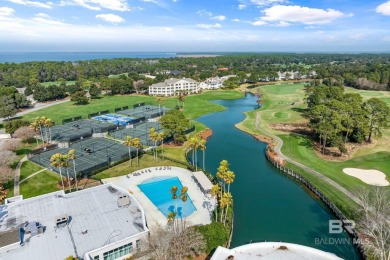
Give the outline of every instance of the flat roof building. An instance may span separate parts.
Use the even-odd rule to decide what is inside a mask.
[[[198,93],[200,90],[199,83],[196,81],[190,78],[184,78],[180,79],[173,78],[169,79],[168,79],[163,82],[155,84],[149,86],[149,95],[158,96],[173,96],[180,92],[189,93],[187,94]]]
[[[16,259],[20,260],[27,259],[64,259],[69,256],[79,257],[79,259],[103,260],[114,259],[122,259],[140,250],[148,235],[144,211],[136,199],[126,191],[110,183],[99,186],[67,194],[62,191],[55,192],[32,198],[8,203],[0,206],[0,259]]]

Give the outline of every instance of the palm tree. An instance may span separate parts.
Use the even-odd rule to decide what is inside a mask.
[[[216,203],[215,212],[216,214],[215,219],[216,217],[215,221],[217,222],[218,207],[217,203],[218,205],[218,198],[220,194],[220,189],[218,185],[219,184],[214,184],[216,185],[213,185],[211,190],[210,193],[213,198],[215,198],[215,205]]]
[[[64,191],[64,186],[63,177],[61,173],[61,168],[63,164],[63,160],[62,155],[61,153],[55,153],[57,154],[53,154],[50,159],[51,165],[59,169],[59,173],[61,178],[61,181],[63,189]]]
[[[131,136],[126,136],[126,141],[125,139],[124,144],[128,147],[128,151],[129,155],[130,166],[132,166],[131,148],[132,145],[133,147],[133,138],[132,140]]]
[[[165,137],[165,133],[163,132],[162,132],[158,134],[157,137],[157,141],[161,142],[161,147],[162,157],[164,160],[164,150],[163,145]]]
[[[233,172],[229,170],[230,171],[227,171],[224,177],[225,184],[226,182],[228,185],[228,194],[230,191],[230,184],[234,182],[235,176],[234,172]]]
[[[38,122],[33,121],[30,125],[30,129],[31,129],[37,133],[40,129],[39,124],[36,123]],[[37,147],[38,145],[38,140],[36,137]]]
[[[206,140],[202,139],[201,140],[199,144],[200,149],[203,151],[203,169],[205,172],[205,157],[206,143],[207,143]]]
[[[224,201],[226,206],[224,221],[224,224],[226,224],[226,220],[228,212],[229,206],[231,206],[233,203],[233,199],[231,193],[228,192],[223,194],[223,198],[226,200]]]
[[[53,122],[50,118],[42,117],[42,121],[44,126],[45,126],[45,129],[48,129],[49,134],[48,143],[52,142],[51,141],[51,128],[54,124]]]
[[[172,186],[170,190],[170,192],[172,195],[172,199],[177,199],[177,194],[176,194],[178,190],[178,187],[176,186]]]
[[[142,143],[140,139],[136,137],[137,138],[133,138],[133,145],[136,149],[137,162],[137,166],[139,166],[139,149],[143,148],[142,147]]]
[[[70,167],[70,162],[69,164],[70,159],[68,155],[69,154],[63,154],[62,156],[63,164],[64,168],[65,167],[67,176],[68,186],[69,188],[69,192],[71,192],[71,188],[70,181],[69,172],[68,168]]]
[[[32,122],[30,126],[33,130],[38,131],[38,129],[41,136],[43,143],[44,141],[44,140],[42,128],[41,121],[40,117],[36,117],[33,122]]]
[[[219,201],[220,209],[221,209],[220,222],[222,223],[224,213],[224,209],[227,205],[227,202],[225,197],[223,196],[221,196]]]
[[[75,180],[76,191],[78,191],[77,173],[76,169],[75,160],[76,158],[75,151],[76,150],[72,149],[68,151],[68,155],[70,160],[72,160],[73,167]]]
[[[155,128],[150,128],[149,131],[149,137],[152,142],[153,142],[154,146],[153,151],[154,149],[154,158],[156,162],[157,160],[157,151],[156,146],[158,135],[158,134],[155,130]]]
[[[197,142],[195,138],[193,137],[191,138],[190,138],[189,142],[189,146],[192,150],[192,165],[195,165],[195,152],[196,142]]]
[[[225,191],[225,177],[226,173],[229,169],[229,164],[227,160],[223,160],[220,162],[220,166],[218,167],[216,176],[220,179],[221,183],[221,187],[223,187],[223,191]]]
[[[44,116],[40,117],[38,117],[38,123],[40,126],[42,130],[42,127],[46,127],[44,129],[45,133],[44,133],[46,137],[46,142],[49,143],[48,136],[48,131],[46,126],[45,125],[46,121],[48,118]],[[43,136],[43,129],[42,131],[42,138]]]

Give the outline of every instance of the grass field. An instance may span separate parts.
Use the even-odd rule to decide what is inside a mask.
[[[52,192],[59,190],[58,186],[57,188],[57,184],[60,180],[60,179],[59,175],[46,170],[30,178],[24,182],[20,185],[20,193],[24,198],[28,198],[37,196]]]
[[[144,154],[140,157],[139,166],[137,166],[137,164],[136,159],[133,159],[132,164],[130,167],[130,163],[131,162],[127,161],[116,166],[112,168],[108,169],[93,176],[95,180],[96,179],[102,179],[120,176],[128,174],[138,170],[150,167],[159,166],[170,166],[185,167],[184,165],[168,160],[159,159],[157,162],[155,162],[153,156],[148,154]]]
[[[285,85],[279,85],[259,86],[264,99],[263,108],[246,113],[247,117],[245,121],[241,122],[238,126],[241,129],[252,134],[260,132],[255,128],[256,115],[259,111],[261,115],[260,126],[264,129],[277,135],[283,140],[284,144],[281,151],[287,156],[321,173],[335,181],[355,194],[360,188],[371,187],[358,179],[344,174],[342,170],[348,167],[366,169],[376,169],[385,173],[390,181],[390,154],[389,150],[390,140],[390,129],[385,130],[382,138],[377,140],[375,145],[371,147],[358,149],[348,161],[330,161],[321,158],[313,148],[310,139],[303,136],[276,131],[270,128],[269,124],[274,123],[294,123],[308,121],[301,114],[303,109],[307,106],[303,103],[304,93],[304,84]],[[310,181],[317,187],[341,209],[347,215],[353,217],[358,207],[359,206],[341,192],[335,189],[329,184],[292,164],[288,163],[288,167],[300,173]],[[353,92],[361,94],[365,100],[374,97],[381,98],[390,105],[390,92],[382,91],[372,91],[358,90],[350,88],[345,88],[345,92]]]
[[[303,84],[299,84],[289,85],[280,85],[260,86],[264,102],[263,108],[259,110],[247,113],[248,117],[241,125],[252,133],[256,132],[255,125],[255,115],[260,110],[261,117],[261,127],[279,136],[284,142],[282,152],[287,156],[306,165],[311,168],[318,171],[332,179],[353,192],[358,189],[364,187],[368,187],[368,185],[353,177],[347,175],[342,172],[343,168],[349,167],[367,169],[376,169],[382,171],[390,178],[390,153],[388,147],[390,137],[389,130],[384,131],[384,137],[376,141],[378,144],[369,148],[363,148],[354,153],[351,159],[343,162],[328,161],[319,157],[312,147],[311,141],[307,137],[276,131],[269,127],[269,123],[288,123],[303,122],[308,121],[302,117],[301,112],[307,106],[303,102],[304,95]],[[386,101],[390,98],[390,92],[380,91],[369,91],[346,88],[345,91],[358,93],[362,95],[365,100],[375,96]]]
[[[43,86],[45,87],[49,87],[47,86],[54,85],[58,86],[62,83],[59,81],[55,81],[51,82],[44,82],[39,84]],[[65,82],[67,86],[70,85],[74,85],[76,81],[65,81]]]
[[[131,106],[138,103],[143,102],[156,105],[156,98],[154,97],[142,95],[126,95],[122,96],[107,96],[100,99],[92,100],[86,105],[74,105],[73,102],[67,102],[29,113],[23,116],[23,119],[32,120],[38,116],[48,116],[58,124],[60,124],[63,119],[79,116],[86,118],[89,113],[105,110],[109,110],[112,112],[114,108],[126,106],[132,107]],[[199,95],[188,96],[184,104],[184,113],[188,118],[193,119],[201,115],[208,113],[221,111],[225,108],[220,105],[208,102],[208,100],[215,99],[234,99],[244,95],[237,91],[210,91]],[[171,97],[166,100],[165,105],[168,107],[175,107],[177,103],[177,99],[175,97]]]
[[[34,173],[39,171],[43,169],[42,167],[30,161],[26,161],[22,163],[20,175],[20,180],[22,180],[26,178]]]

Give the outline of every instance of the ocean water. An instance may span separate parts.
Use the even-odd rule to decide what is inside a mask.
[[[125,58],[169,58],[176,57],[176,53],[168,52],[0,52],[0,63],[18,63],[36,61],[74,61],[87,60],[102,59]]]

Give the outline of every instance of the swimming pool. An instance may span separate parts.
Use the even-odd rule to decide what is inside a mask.
[[[180,198],[180,191],[183,186],[180,181],[177,177],[156,177],[147,180],[137,186],[141,189],[141,190],[158,209],[167,217],[169,212],[177,211],[177,216],[184,218],[190,216],[196,209],[192,202],[190,197],[188,195],[187,201],[183,202]],[[172,186],[178,186],[177,198],[176,200],[172,199],[172,195],[170,192]]]
[[[107,122],[123,126],[125,126],[134,120],[136,118],[130,117],[125,117],[120,115],[112,114],[104,114],[106,115],[101,115],[93,117],[93,119],[104,122]]]

